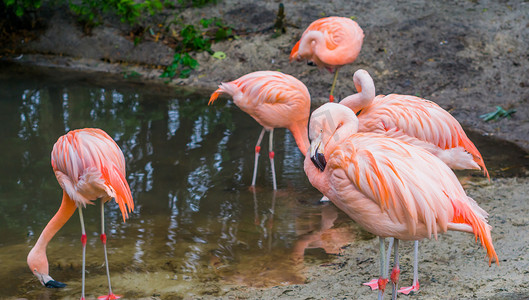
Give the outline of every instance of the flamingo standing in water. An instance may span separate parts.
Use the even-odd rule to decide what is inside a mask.
[[[395,94],[375,96],[375,86],[373,80],[367,71],[360,69],[354,73],[353,81],[358,92],[341,100],[340,103],[352,109],[357,115],[359,122],[358,132],[373,132],[396,138],[426,149],[439,158],[453,169],[483,169],[485,175],[490,179],[482,157],[480,153],[472,142],[467,136],[458,121],[449,113],[433,102],[417,97],[406,95]],[[398,291],[407,294],[419,291],[418,272],[418,241],[415,241],[414,250],[414,273],[412,286],[403,288]],[[373,289],[378,289],[377,279],[365,283]]]
[[[277,71],[258,71],[243,76],[233,81],[221,83],[218,88],[211,96],[208,104],[212,104],[222,93],[229,94],[238,107],[253,117],[263,128],[259,136],[255,149],[255,162],[251,187],[255,187],[260,145],[265,132],[269,130],[269,156],[272,170],[273,188],[277,189],[274,161],[273,142],[273,128],[286,128],[291,131],[298,147],[301,152],[306,155],[309,143],[307,132],[307,127],[310,110],[310,95],[305,85],[294,77]]]
[[[333,92],[336,84],[339,68],[344,65],[352,63],[357,58],[362,46],[364,35],[363,31],[357,23],[349,18],[341,17],[325,17],[317,20],[310,24],[303,34],[301,38],[295,45],[291,51],[290,56],[290,61],[295,60],[299,61],[307,59],[309,64],[315,64],[319,67],[325,67],[330,73],[334,72],[334,77],[330,93],[329,99],[332,103],[334,99]]]
[[[489,258],[489,266],[493,259],[498,263],[498,258],[493,246],[490,231],[491,227],[486,220],[487,214],[474,200],[467,196],[456,176],[448,166],[430,152],[397,139],[374,133],[358,133],[359,121],[353,111],[342,105],[328,102],[313,112],[309,124],[310,154],[305,157],[304,168],[311,184],[326,196],[339,208],[368,231],[380,237],[381,265],[381,275],[378,281],[379,299],[381,299],[387,282],[388,268],[384,256],[384,237],[395,237],[395,266],[392,272],[393,298],[396,299],[399,270],[398,259],[398,240],[418,240],[451,230],[473,233],[481,242]]]
[[[105,263],[109,289],[109,295],[99,297],[99,299],[116,299],[121,296],[113,294],[110,282],[109,268],[106,247],[106,237],[104,223],[104,203],[114,198],[120,208],[124,222],[128,217],[128,213],[135,209],[130,189],[125,177],[125,162],[123,154],[118,146],[110,136],[102,130],[93,128],[87,128],[71,131],[60,137],[54,146],[51,156],[52,166],[57,179],[63,191],[62,203],[58,211],[44,229],[32,250],[28,254],[27,261],[29,268],[44,286],[48,287],[63,288],[65,284],[54,280],[49,274],[49,267],[46,252],[47,245],[60,228],[64,225],[78,208],[80,218],[82,234],[82,292],[81,299],[85,299],[85,258],[87,237],[84,225],[82,208],[89,204],[93,204],[92,200],[101,199],[101,233],[100,238],[103,244]]]

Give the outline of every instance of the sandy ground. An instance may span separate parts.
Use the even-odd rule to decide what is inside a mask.
[[[351,77],[356,69],[365,68],[373,76],[378,94],[397,93],[417,95],[434,101],[449,111],[468,129],[512,142],[529,151],[529,3],[518,1],[372,1],[284,1],[288,25],[286,33],[276,38],[268,28],[273,25],[279,2],[226,0],[205,8],[186,10],[182,17],[190,24],[203,17],[220,16],[235,29],[239,38],[214,44],[212,49],[227,53],[226,59],[218,60],[204,53],[198,55],[199,67],[188,79],[175,79],[169,84],[190,86],[212,91],[219,82],[232,80],[252,71],[263,70],[278,70],[295,76],[307,85],[315,106],[326,101],[332,77],[327,71],[308,66],[304,63],[289,63],[288,54],[306,26],[319,17],[334,15],[354,17],[366,34],[364,45],[357,61],[342,68],[336,93],[338,99],[355,92]],[[494,178],[490,184],[477,177],[466,184],[468,193],[490,214],[494,243],[500,259],[500,266],[488,266],[484,251],[471,235],[460,233],[448,233],[435,240],[420,242],[420,270],[421,292],[409,298],[426,299],[529,299],[529,238],[527,234],[529,204],[526,196],[529,186],[527,178]],[[139,72],[144,83],[161,83],[159,66],[167,64],[172,60],[173,51],[161,41],[146,40],[135,47],[127,35],[129,27],[109,21],[94,29],[91,35],[84,34],[71,17],[63,12],[50,12],[47,26],[37,39],[2,44],[2,59],[38,65],[63,67],[76,70],[120,73]],[[341,299],[374,298],[375,294],[360,284],[378,275],[378,239],[373,239],[345,249],[333,264],[308,268],[307,284],[260,289],[235,287],[219,296],[224,298],[305,299]],[[517,111],[512,118],[493,122],[484,122],[478,116],[495,110],[496,104]],[[402,283],[411,283],[411,243],[404,243],[402,250]],[[175,18],[169,10],[155,21],[167,23]]]

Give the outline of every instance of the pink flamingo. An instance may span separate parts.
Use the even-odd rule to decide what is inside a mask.
[[[490,178],[482,157],[480,153],[472,142],[467,136],[459,122],[449,113],[434,102],[414,96],[394,94],[375,96],[375,87],[372,79],[367,71],[360,69],[355,72],[353,80],[358,93],[348,96],[339,102],[350,108],[357,114],[359,122],[359,132],[372,132],[394,137],[425,149],[437,156],[452,169],[482,169],[485,175]]]
[[[358,132],[373,132],[396,138],[421,147],[431,152],[453,169],[483,169],[485,175],[490,178],[481,155],[475,146],[465,133],[458,121],[449,113],[433,102],[414,96],[394,94],[375,96],[375,86],[373,80],[367,71],[360,69],[354,73],[353,81],[358,92],[343,99],[340,103],[352,109],[357,115],[359,122]],[[415,241],[414,250],[414,273],[412,286],[403,288],[398,291],[406,294],[419,291],[418,270],[418,241]],[[378,286],[376,279],[365,284],[376,290]]]
[[[310,112],[310,95],[305,85],[294,77],[277,71],[258,71],[243,76],[233,81],[221,83],[218,88],[211,96],[208,104],[212,104],[222,93],[229,94],[238,107],[253,117],[263,128],[259,136],[255,149],[255,162],[251,187],[255,187],[260,145],[265,132],[269,130],[269,157],[272,169],[273,189],[277,189],[274,161],[273,142],[273,128],[286,128],[291,131],[299,149],[304,155],[307,153],[308,145],[307,125]]]
[[[65,284],[54,280],[49,274],[49,267],[46,252],[47,245],[60,228],[67,222],[77,208],[80,216],[82,235],[81,239],[83,248],[82,253],[82,292],[81,299],[85,299],[85,258],[87,237],[84,225],[82,208],[89,204],[93,204],[93,200],[101,199],[101,234],[100,238],[103,244],[105,263],[109,289],[109,295],[99,297],[99,299],[117,299],[121,296],[113,294],[110,282],[109,268],[106,247],[106,237],[104,223],[104,203],[114,198],[120,208],[124,222],[128,217],[128,213],[135,209],[130,189],[125,177],[125,162],[123,154],[118,146],[110,136],[102,130],[93,128],[87,128],[71,131],[60,137],[54,146],[51,156],[52,166],[56,177],[63,191],[62,203],[58,211],[44,229],[32,250],[28,254],[27,261],[29,268],[44,286],[62,288]]]
[[[381,275],[378,281],[379,299],[381,299],[387,282],[388,268],[384,261],[384,237],[395,237],[395,266],[392,272],[393,298],[396,299],[399,270],[398,259],[398,240],[418,240],[451,230],[473,233],[481,242],[489,258],[489,266],[493,259],[498,263],[498,258],[493,246],[490,231],[491,227],[486,220],[487,214],[474,200],[467,196],[457,178],[447,165],[428,151],[397,139],[374,133],[358,133],[359,121],[353,111],[340,104],[327,103],[313,112],[309,124],[310,154],[305,157],[304,168],[311,184],[331,200],[334,204],[367,230],[380,237],[381,265]]]
[[[309,65],[313,63],[320,67],[325,67],[330,73],[334,72],[334,77],[330,93],[329,99],[332,103],[334,99],[333,93],[337,79],[339,68],[344,65],[352,63],[357,58],[362,46],[364,35],[363,31],[357,23],[349,18],[341,17],[325,17],[317,20],[310,24],[303,34],[301,38],[295,45],[291,51],[290,56],[290,61],[295,60],[299,61],[304,60],[308,60]]]

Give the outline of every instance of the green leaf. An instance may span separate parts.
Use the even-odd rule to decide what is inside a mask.
[[[212,56],[217,59],[222,60],[226,58],[227,56],[224,52],[220,51],[216,51]]]
[[[24,14],[24,10],[23,7],[19,6],[17,6],[16,9],[15,14],[19,17],[20,17]]]

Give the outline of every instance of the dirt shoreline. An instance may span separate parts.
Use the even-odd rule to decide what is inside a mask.
[[[185,10],[183,18],[190,23],[203,17],[219,16],[236,29],[241,38],[214,44],[212,49],[227,53],[227,59],[218,60],[203,52],[197,56],[200,66],[186,79],[174,79],[168,86],[186,86],[204,90],[214,90],[218,83],[237,78],[249,72],[260,70],[279,70],[297,77],[306,84],[311,94],[314,107],[326,101],[332,77],[328,72],[309,67],[303,63],[289,63],[288,55],[292,46],[309,23],[323,15],[354,16],[366,34],[362,50],[356,62],[342,68],[336,94],[339,100],[355,91],[351,78],[356,69],[365,68],[374,78],[378,94],[398,93],[416,95],[432,100],[451,112],[464,126],[480,133],[510,141],[529,152],[529,7],[528,2],[460,1],[441,2],[415,1],[344,1],[284,1],[287,21],[297,27],[288,26],[286,34],[272,38],[272,31],[262,31],[273,24],[279,1],[254,2],[227,0],[205,8]],[[495,246],[501,261],[499,266],[488,267],[485,253],[469,234],[449,232],[438,239],[420,242],[420,270],[421,292],[409,298],[425,299],[529,299],[529,237],[526,233],[529,222],[529,205],[526,194],[529,189],[529,180],[525,178],[494,178],[490,184],[479,177],[474,177],[466,185],[468,193],[488,212]],[[170,63],[174,52],[166,44],[149,41],[136,45],[126,36],[127,28],[111,20],[93,30],[92,35],[85,35],[71,16],[61,11],[54,11],[48,22],[47,28],[38,39],[0,46],[1,60],[40,66],[64,68],[86,72],[102,72],[120,75],[137,71],[143,84],[163,84],[158,66]],[[222,297],[229,299],[353,299],[374,298],[375,294],[360,284],[378,275],[378,239],[373,239],[345,249],[332,265],[308,267],[306,284],[261,289],[244,287],[233,287],[220,295],[200,297],[206,299]],[[513,117],[494,122],[485,122],[478,116],[495,110],[496,105],[517,110]],[[401,283],[411,283],[411,243],[403,243]]]

